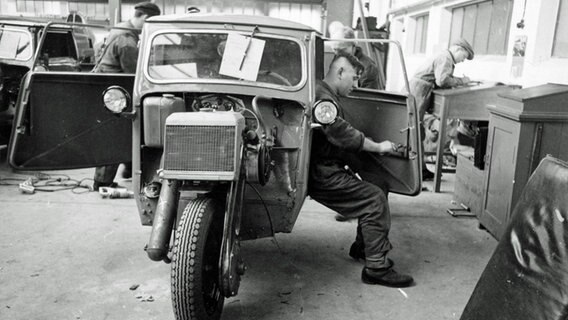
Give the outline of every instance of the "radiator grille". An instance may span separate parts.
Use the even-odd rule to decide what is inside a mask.
[[[235,158],[235,126],[190,126],[166,125],[165,150],[165,156],[164,169],[168,170],[183,171],[233,171]]]

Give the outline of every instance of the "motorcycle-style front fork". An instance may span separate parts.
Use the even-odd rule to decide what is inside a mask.
[[[154,216],[151,235],[146,251],[150,259],[154,261],[161,261],[163,260],[168,263],[170,262],[168,256],[170,240],[175,221],[179,199],[179,187],[181,183],[179,180],[164,180],[161,187],[157,208]]]
[[[237,294],[240,283],[240,276],[244,274],[245,268],[240,252],[240,243],[238,239],[240,231],[245,184],[245,176],[240,174],[240,178],[236,181],[231,182],[230,187],[225,190],[226,195],[224,225],[223,228],[223,237],[219,262],[221,267],[219,276],[221,291],[226,298]],[[150,259],[154,261],[161,261],[170,262],[168,256],[170,240],[176,218],[177,210],[179,199],[179,188],[182,182],[178,180],[164,180],[160,192],[159,200],[153,222],[151,235],[146,250]]]
[[[240,232],[245,185],[245,178],[242,174],[237,181],[233,181],[227,193],[227,197],[225,209],[225,215],[222,247],[220,261],[220,280],[221,290],[225,297],[235,296],[238,292],[241,276],[245,271],[245,267],[240,254],[240,243],[238,239]]]

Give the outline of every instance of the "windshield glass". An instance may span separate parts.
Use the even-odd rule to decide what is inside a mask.
[[[302,79],[302,52],[299,43],[288,39],[274,38],[255,35],[252,39],[247,35],[232,33],[197,33],[163,33],[154,37],[150,53],[148,71],[150,78],[160,80],[216,79],[231,80],[245,80],[291,87],[298,85]]]
[[[24,31],[17,30],[4,28],[0,28],[0,58],[20,60],[27,60],[31,57],[32,53],[31,42],[31,38],[30,34]]]

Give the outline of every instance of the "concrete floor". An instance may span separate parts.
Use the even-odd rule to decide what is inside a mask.
[[[244,242],[242,251],[248,268],[237,296],[226,300],[222,319],[405,319],[458,319],[497,242],[487,233],[478,229],[477,220],[469,218],[453,218],[446,213],[452,197],[453,174],[445,174],[441,193],[423,192],[419,197],[390,196],[392,219],[391,241],[395,247],[391,256],[396,261],[396,269],[413,275],[417,285],[403,290],[362,284],[360,278],[362,264],[349,258],[347,252],[355,234],[356,222],[336,222],[331,211],[311,200],[307,201],[291,234],[278,234],[273,238]],[[0,186],[0,319],[137,319],[174,319],[170,300],[169,265],[150,261],[143,250],[151,229],[140,225],[135,203],[132,199],[103,199],[95,192],[76,194],[70,191],[21,194],[15,186]],[[92,177],[93,169],[63,172],[76,180]],[[11,171],[5,164],[0,167],[0,179],[28,177]],[[129,290],[134,285],[138,285],[137,290]],[[431,190],[431,183],[424,183]],[[121,181],[128,187],[129,181]]]

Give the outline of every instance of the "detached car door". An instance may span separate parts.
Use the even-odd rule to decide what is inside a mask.
[[[82,168],[131,161],[132,149],[132,120],[114,115],[104,107],[102,97],[103,91],[111,85],[120,85],[132,94],[134,75],[91,73],[49,72],[29,72],[23,80],[16,105],[16,113],[9,148],[9,164],[17,169],[41,170]]]

